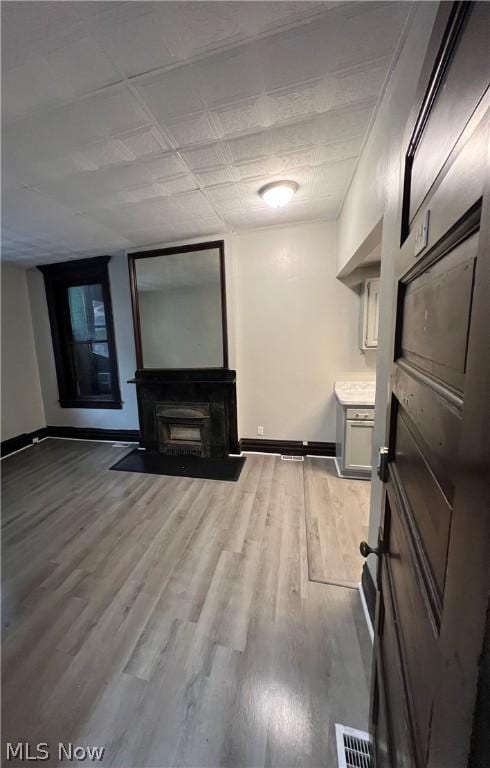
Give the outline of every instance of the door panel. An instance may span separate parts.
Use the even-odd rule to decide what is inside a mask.
[[[391,520],[389,538],[385,543],[385,568],[388,572],[391,586],[391,597],[396,608],[398,633],[400,640],[402,666],[405,670],[407,694],[413,720],[415,741],[424,757],[427,749],[431,709],[435,682],[434,672],[437,659],[437,630],[434,624],[434,617],[419,569],[415,542],[404,519],[409,511],[402,512],[400,503],[390,485],[388,497],[391,511]]]
[[[488,172],[490,98],[482,95],[490,77],[489,59],[481,28],[490,23],[490,4],[454,4],[444,36],[433,39],[425,69],[436,80],[421,82],[420,112],[413,118],[414,132],[407,149],[399,249],[394,246],[397,301],[395,338],[392,370],[387,484],[381,525],[374,680],[379,699],[372,697],[372,717],[379,767],[413,766],[420,768],[464,768],[468,762],[478,666],[484,634],[488,592],[490,522],[489,495],[490,459],[490,270]],[[415,233],[425,219],[430,210],[428,243],[424,250],[415,252]],[[441,4],[440,16],[448,15],[448,6]]]
[[[413,519],[413,523],[420,538],[421,547],[435,584],[440,602],[443,596],[452,508],[437,482],[418,441],[411,433],[399,410],[397,415],[396,430],[397,435],[395,459],[399,477],[407,498],[407,506]]]
[[[401,657],[399,648],[398,621],[392,598],[393,591],[389,582],[390,576],[388,568],[382,570],[380,577],[377,612],[377,635],[375,673],[374,680],[373,713],[376,724],[376,739],[375,748],[377,768],[413,768],[416,764],[415,754],[416,750],[412,724],[406,706],[406,686],[401,665]],[[385,521],[385,532],[387,536],[390,525],[391,511],[388,500]]]
[[[419,377],[417,371],[398,364],[394,372],[393,394],[402,417],[409,427],[426,459],[435,481],[451,504],[454,494],[454,472],[457,461],[457,448],[460,437],[462,400],[451,397],[451,393],[447,388],[439,389],[432,380],[429,385],[426,379]]]
[[[400,356],[430,375],[444,380],[448,385],[461,390],[464,384],[467,338],[470,320],[474,277],[475,256],[478,245],[478,235],[474,234],[420,274],[407,285],[403,293],[403,302],[400,309],[402,326]]]
[[[452,35],[447,35],[447,53],[448,70],[439,74],[443,77],[443,86],[438,88],[431,106],[429,119],[422,133],[414,154],[411,175],[410,218],[412,220],[480,100],[488,86],[488,39],[490,24],[490,5],[485,2],[477,2],[469,12],[465,12],[464,3],[454,3],[453,17],[450,21]],[[481,62],[483,66],[475,67],[477,61]]]

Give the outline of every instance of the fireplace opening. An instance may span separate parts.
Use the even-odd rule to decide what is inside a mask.
[[[199,404],[173,403],[156,403],[155,408],[155,418],[159,452],[168,455],[192,455],[206,457],[210,455],[209,421],[210,417],[209,404]]]

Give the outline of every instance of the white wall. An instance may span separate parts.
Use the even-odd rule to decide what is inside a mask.
[[[379,345],[378,350],[376,376],[377,380],[373,456],[377,456],[378,448],[387,444],[390,378],[394,333],[395,288],[394,255],[399,248],[404,157],[409,139],[409,118],[416,96],[416,90],[437,10],[438,3],[415,3],[409,21],[404,45],[384,97],[339,218],[339,239],[338,270],[342,269],[382,217]],[[383,486],[373,474],[369,535],[370,543],[376,544],[383,500]],[[369,557],[368,562],[374,577],[376,565],[375,557]]]
[[[219,283],[188,286],[171,286],[153,291],[139,291],[139,308],[144,367],[166,368],[219,367],[223,365],[221,294]]]
[[[257,425],[263,425],[265,439],[335,441],[335,407],[333,387],[334,380],[348,374],[374,375],[374,356],[362,354],[358,347],[359,294],[336,280],[336,222],[324,222],[258,230],[237,235],[234,242],[237,334],[239,432],[241,437],[257,438]]]
[[[362,354],[358,348],[359,294],[336,280],[335,222],[256,230],[227,237],[225,242],[230,366],[237,369],[239,433],[241,437],[257,437],[257,425],[264,425],[264,438],[334,442],[335,438],[335,405],[332,392],[334,379],[352,375],[373,377],[375,362],[373,353]],[[77,426],[137,429],[138,419],[134,385],[125,384],[132,377],[136,367],[127,259],[121,254],[110,259],[109,268],[121,388],[124,405],[122,410],[60,408],[43,277],[37,269],[29,270],[29,284],[42,389],[47,423],[53,426]]]
[[[360,157],[357,169],[346,196],[338,221],[337,273],[342,270],[383,218],[386,205],[387,186],[391,183],[393,168],[389,155],[395,136],[399,139],[412,107],[422,64],[438,6],[437,2],[413,3],[401,42],[401,50],[377,113],[373,127]]]
[[[136,367],[131,303],[127,259],[124,254],[113,256],[109,263],[109,273],[121,392],[124,407],[120,410],[104,409],[73,409],[60,407],[50,326],[43,277],[38,269],[28,269],[28,282],[40,377],[47,424],[51,426],[66,426],[120,429],[138,429],[139,424],[138,419],[135,386],[126,382],[133,377]]]
[[[34,341],[32,321],[27,288],[25,269],[9,265],[2,265],[1,274],[1,439],[5,440],[25,433],[29,433],[46,426]]]

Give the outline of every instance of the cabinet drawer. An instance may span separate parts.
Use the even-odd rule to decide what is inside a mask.
[[[346,419],[363,420],[374,420],[374,408],[346,408]]]

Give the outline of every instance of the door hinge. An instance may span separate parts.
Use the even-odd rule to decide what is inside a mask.
[[[388,478],[389,449],[385,445],[379,449],[378,455],[377,470],[377,474],[379,478],[382,482],[386,482]]]

